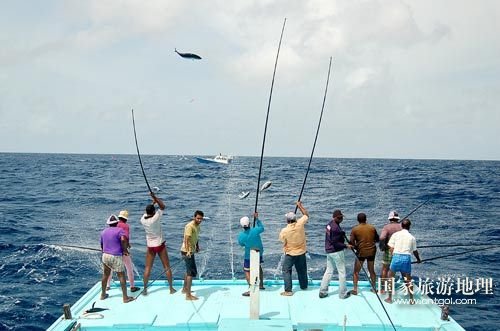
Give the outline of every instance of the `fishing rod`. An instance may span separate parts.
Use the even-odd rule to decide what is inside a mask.
[[[94,248],[82,246],[71,245],[59,244],[52,244],[52,245],[61,247],[72,248],[80,249],[85,250],[100,252],[103,252],[101,251],[103,250]]]
[[[133,125],[134,135],[137,153],[140,165],[147,187],[151,194],[153,194],[153,192],[150,186],[145,173],[139,149],[136,132],[135,122],[134,115],[134,111],[132,108],[132,115]]]
[[[481,248],[473,250],[445,255],[427,259],[421,260],[420,263],[431,261],[438,259],[455,256],[466,254],[474,252],[486,250],[491,249],[500,248],[500,245],[495,245],[497,246],[492,246],[484,248]],[[417,261],[412,261],[411,264],[419,263]]]
[[[469,247],[486,246],[490,246],[493,244],[482,244],[471,243],[467,244],[452,244],[432,245],[420,246],[416,247],[419,249],[424,248],[436,248],[455,247]]]
[[[308,165],[305,177],[302,186],[298,199],[298,201],[301,201],[301,198],[303,193],[310,168],[314,153],[320,128],[322,120],[323,113],[328,89],[330,74],[331,69],[332,57],[330,57],[329,66],[326,84],[323,101],[319,120],[316,133]],[[295,209],[295,213],[297,212],[298,206],[296,206]]]
[[[351,249],[354,254],[356,259],[360,264],[363,271],[365,275],[369,280],[369,284],[371,285],[372,291],[376,294],[377,298],[381,305],[394,330],[395,331],[397,331],[395,326],[381,299],[380,298],[379,294],[377,293],[377,289],[375,288],[375,284],[372,283],[368,273],[365,269],[363,265],[363,262],[361,262],[356,251],[354,247]],[[344,236],[345,240],[349,243],[350,242],[347,237],[345,233],[344,232]]]
[[[283,34],[286,22],[286,18],[285,17],[283,24],[280,37],[276,58],[274,68],[269,97],[267,109],[263,139],[261,152],[259,169],[257,186],[254,213],[258,212],[257,211],[259,194],[260,183],[262,170],[263,159],[265,144],[267,129],[269,115],[271,102],[274,83],[276,70],[282,41]],[[254,215],[253,224],[255,228],[256,218]]]
[[[402,221],[406,219],[419,209],[428,202],[431,200],[429,199],[427,199],[427,200],[423,202],[415,208],[408,214],[403,218],[399,221]]]

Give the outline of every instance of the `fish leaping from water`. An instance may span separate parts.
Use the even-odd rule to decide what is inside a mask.
[[[249,191],[243,191],[239,194],[239,198],[242,199],[246,198],[250,193]]]
[[[268,182],[265,182],[262,186],[260,190],[261,192],[269,188],[272,184],[272,182],[270,181],[266,181]]]
[[[175,52],[182,57],[188,59],[196,60],[200,60],[202,59],[199,55],[192,53],[182,53],[177,51],[177,49],[175,49]]]

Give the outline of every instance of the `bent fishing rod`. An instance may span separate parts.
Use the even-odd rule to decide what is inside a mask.
[[[276,71],[282,40],[284,30],[286,22],[286,18],[285,17],[283,24],[280,37],[274,68],[268,102],[266,118],[262,144],[259,169],[258,176],[257,186],[254,213],[257,213],[258,205],[259,192],[261,176],[262,171],[263,159],[265,144],[267,129],[269,115],[273,89],[274,85]],[[256,218],[254,215],[253,224],[255,228]]]
[[[480,251],[491,249],[496,249],[500,248],[500,245],[495,245],[497,246],[492,246],[484,248],[474,249],[476,250],[471,250],[463,252],[456,253],[450,254],[445,255],[421,260],[420,263],[422,263],[439,259],[449,257],[457,256],[475,252]],[[418,262],[418,261],[412,261],[411,264],[419,263]]]
[[[143,176],[145,180],[147,186],[150,193],[153,194],[153,192],[150,186],[145,173],[139,149],[136,132],[135,121],[134,115],[134,111],[132,108],[132,113],[133,127],[135,142],[137,153],[139,161]]]
[[[358,253],[354,247],[350,248],[354,254],[356,259],[360,264],[361,268],[368,279],[374,294],[378,297],[377,298],[381,305],[394,330],[395,331],[397,331],[395,326],[380,297],[378,293],[377,294],[377,289],[375,288],[375,284],[372,283],[368,273],[365,269],[363,265],[363,263],[359,258]],[[344,237],[348,244],[350,242],[344,232]]]
[[[326,84],[325,89],[320,116],[318,124],[314,141],[307,169],[301,189],[299,196],[297,201],[301,201],[301,198],[303,193],[310,168],[314,153],[318,137],[321,124],[326,100],[329,82],[331,69],[332,57],[330,57],[329,65]],[[295,209],[295,213],[297,212],[298,206],[296,206]]]

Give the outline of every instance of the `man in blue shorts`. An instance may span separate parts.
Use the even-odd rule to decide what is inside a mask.
[[[393,234],[390,239],[388,245],[392,254],[392,260],[390,265],[389,278],[393,278],[396,272],[401,272],[407,286],[410,298],[410,303],[414,305],[411,271],[411,254],[413,254],[417,260],[417,264],[421,262],[417,249],[415,237],[409,233],[411,223],[409,219],[405,219],[401,223],[402,230],[399,231]],[[392,287],[388,292],[388,298],[384,300],[388,303],[392,303],[392,294],[394,290]]]
[[[250,227],[250,220],[247,216],[240,218],[240,224],[244,230],[239,234],[238,240],[239,244],[245,248],[244,259],[244,267],[245,277],[249,285],[251,284],[250,279],[250,250],[255,249],[259,251],[260,259],[259,275],[260,281],[260,289],[265,289],[263,283],[263,271],[261,265],[263,261],[263,246],[262,241],[260,236],[264,231],[264,227],[261,221],[258,217],[258,213],[256,211],[254,214],[256,221],[255,227]],[[247,291],[242,294],[244,296],[250,296],[250,292]]]

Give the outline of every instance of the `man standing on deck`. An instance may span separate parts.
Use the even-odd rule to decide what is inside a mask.
[[[412,224],[409,219],[404,219],[401,224],[402,230],[394,233],[389,241],[388,245],[393,255],[392,261],[390,265],[389,278],[393,278],[396,272],[401,272],[405,280],[406,285],[408,288],[410,299],[410,304],[414,304],[411,271],[411,253],[413,253],[419,264],[421,261],[417,249],[415,237],[408,232]],[[387,303],[392,303],[392,294],[394,290],[392,286],[388,293],[388,298],[384,299]]]
[[[365,260],[367,260],[368,268],[370,276],[370,280],[372,285],[372,292],[375,287],[376,277],[374,267],[374,263],[376,251],[376,244],[379,240],[379,236],[374,226],[367,223],[367,218],[365,213],[358,213],[357,218],[359,224],[352,229],[350,237],[350,244],[356,248],[355,252],[356,256],[353,275],[353,289],[350,294],[357,295],[358,293],[358,287],[359,273],[363,265]]]
[[[393,234],[401,230],[401,225],[399,222],[400,219],[396,211],[391,211],[388,217],[389,223],[385,225],[382,229],[380,237],[379,246],[380,249],[383,253],[381,273],[380,278],[380,282],[388,278],[389,267],[391,263],[392,257],[391,251],[387,245],[389,241]],[[385,289],[381,289],[381,293],[385,293]]]
[[[169,260],[168,253],[161,225],[161,220],[165,207],[165,203],[152,192],[150,194],[153,200],[153,203],[146,206],[145,214],[142,217],[140,221],[144,228],[146,233],[147,246],[145,268],[143,279],[144,286],[143,295],[147,295],[148,282],[155,257],[158,253],[166,274],[170,289],[170,294],[177,292],[173,287],[172,273]],[[154,208],[156,203],[158,205],[158,209]]]
[[[100,299],[103,300],[109,296],[106,292],[107,281],[110,275],[111,271],[116,271],[119,278],[124,304],[134,300],[134,298],[127,295],[127,291],[124,270],[124,265],[122,255],[128,255],[128,241],[122,228],[117,227],[118,221],[117,217],[111,214],[106,223],[110,226],[102,231],[100,241],[102,252],[103,274],[101,284],[101,294]]]
[[[140,290],[140,288],[135,286],[134,279],[134,265],[131,258],[130,254],[126,255],[123,255],[123,260],[127,274],[128,279],[130,284],[130,291],[133,292]],[[130,228],[127,223],[129,214],[127,210],[121,210],[118,216],[119,223],[118,221],[117,227],[122,228],[124,231],[127,238],[128,247],[126,248],[130,251]],[[107,286],[108,290],[110,288],[110,284],[112,280],[112,271],[108,279]]]
[[[333,212],[332,220],[326,225],[325,238],[325,249],[327,256],[327,267],[322,280],[319,292],[319,297],[324,298],[328,296],[328,291],[329,283],[333,275],[334,265],[337,269],[339,278],[339,299],[347,299],[351,294],[347,292],[346,283],[346,274],[344,250],[346,248],[352,248],[351,244],[345,244],[345,232],[340,228],[340,224],[343,220],[343,213],[338,209]]]
[[[297,220],[295,212],[288,212],[285,216],[288,225],[280,231],[279,238],[283,243],[283,246],[285,257],[282,270],[284,282],[284,291],[280,295],[287,296],[292,296],[292,267],[295,266],[299,281],[300,287],[303,290],[307,289],[308,285],[306,254],[307,250],[306,245],[306,237],[304,227],[308,220],[309,216],[308,212],[303,206],[300,200],[296,204],[303,216]]]
[[[204,213],[200,210],[195,211],[193,219],[185,226],[183,242],[181,248],[181,254],[186,266],[186,270],[182,292],[186,295],[186,300],[198,300],[198,297],[191,294],[192,278],[197,276],[197,269],[194,255],[200,251],[198,240],[200,231],[200,225],[204,217]]]
[[[238,240],[239,244],[245,248],[244,255],[244,264],[243,268],[245,273],[245,277],[248,284],[251,285],[250,278],[250,250],[254,249],[258,250],[260,256],[259,271],[260,284],[259,285],[261,290],[265,289],[263,283],[263,271],[262,267],[263,259],[263,246],[262,241],[260,236],[264,231],[264,227],[261,221],[258,217],[258,213],[254,212],[254,217],[256,221],[255,227],[251,228],[250,225],[250,220],[247,216],[240,218],[240,224],[244,230],[238,235]],[[250,291],[247,291],[242,294],[244,296],[250,296]]]

